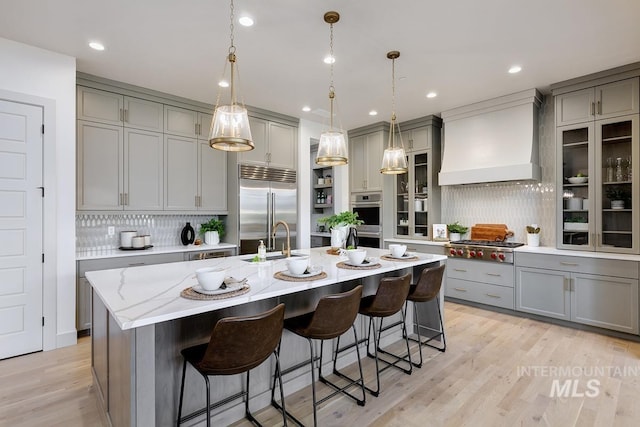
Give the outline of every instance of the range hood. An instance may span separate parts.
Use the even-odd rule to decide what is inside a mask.
[[[538,136],[538,111],[543,97],[535,88],[517,93],[446,111],[442,113],[444,125],[444,150],[441,170],[439,174],[439,185],[451,185],[528,180],[540,180],[541,170],[539,163]]]

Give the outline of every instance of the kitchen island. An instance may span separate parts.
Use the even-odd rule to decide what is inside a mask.
[[[347,258],[328,254],[325,247],[294,252],[310,256],[310,264],[322,267],[327,277],[319,280],[300,282],[292,282],[275,279],[273,274],[286,269],[286,260],[276,259],[262,263],[246,262],[251,255],[90,272],[85,274],[93,289],[92,372],[102,405],[114,426],[143,426],[170,425],[175,423],[182,361],[180,349],[207,340],[216,321],[223,317],[261,312],[282,302],[286,305],[286,318],[311,311],[323,295],[347,290],[362,282],[365,295],[375,293],[380,277],[418,272],[426,266],[434,266],[446,261],[445,255],[417,254],[418,259],[411,261],[388,261],[380,258],[387,250],[367,248],[368,256],[377,257],[381,267],[371,270],[338,268],[335,264]],[[180,291],[196,284],[195,269],[203,267],[226,267],[228,276],[248,279],[250,291],[237,297],[218,300],[197,301],[181,298]],[[268,406],[270,397],[270,377],[273,371],[273,362],[258,367],[252,375],[252,408]],[[308,357],[307,343],[291,334],[283,333],[281,362],[285,368]],[[185,392],[185,413],[204,406],[204,386],[199,375],[189,370]],[[241,390],[241,376],[215,377],[212,383],[212,402]],[[243,417],[243,402],[237,401],[222,407],[214,417],[215,423],[228,424]],[[285,378],[285,392],[289,394],[309,384],[308,368],[302,368]],[[340,358],[339,364],[344,365],[355,362],[355,351]],[[361,337],[365,329],[364,319],[355,321]],[[395,341],[399,334],[385,336],[386,343]],[[202,416],[195,421],[204,421]]]

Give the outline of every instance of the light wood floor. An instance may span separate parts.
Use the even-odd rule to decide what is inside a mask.
[[[323,404],[319,411],[321,426],[563,426],[640,426],[640,343],[625,340],[447,302],[445,306],[448,348],[445,354],[427,348],[424,353],[428,359],[423,367],[409,376],[394,370],[388,370],[381,375],[383,391],[378,399],[367,395],[367,405],[359,408],[349,399],[338,397]],[[90,374],[90,338],[81,338],[78,346],[0,361],[0,426],[102,426],[106,424],[99,414]],[[288,409],[312,426],[310,392],[308,388],[287,397]],[[578,397],[550,397],[554,380],[576,380]],[[257,411],[257,417],[267,425],[282,424],[274,408]],[[373,373],[372,360],[365,360],[365,374],[369,379]],[[556,368],[570,370],[568,377],[550,371]],[[588,386],[589,379],[599,381],[599,385]],[[326,389],[319,384],[320,397]],[[247,426],[251,424],[243,421],[236,426]],[[572,372],[582,368],[583,374]]]

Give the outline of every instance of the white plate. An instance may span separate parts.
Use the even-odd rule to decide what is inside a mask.
[[[321,274],[322,270],[313,271],[309,273],[297,274],[292,273],[287,270],[283,270],[282,274],[292,277],[297,278],[302,278],[313,277]]]
[[[396,257],[391,254],[388,254],[388,257],[396,259],[402,259],[413,258],[414,256],[414,255],[407,252],[402,256],[400,257]]]
[[[202,285],[197,284],[193,286],[193,290],[199,293],[207,295],[216,295],[223,294],[231,292],[236,291],[242,288],[246,282],[241,282],[231,285],[227,285],[226,289],[206,290],[200,286]]]

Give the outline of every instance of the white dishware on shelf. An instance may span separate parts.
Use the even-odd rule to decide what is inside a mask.
[[[208,291],[212,291],[220,288],[225,279],[226,269],[224,268],[210,267],[205,268],[201,268],[196,270],[196,275],[198,282],[204,289]]]
[[[579,177],[575,176],[577,177],[571,177],[567,178],[570,183],[573,184],[581,184],[587,182],[588,178],[589,177]]]

